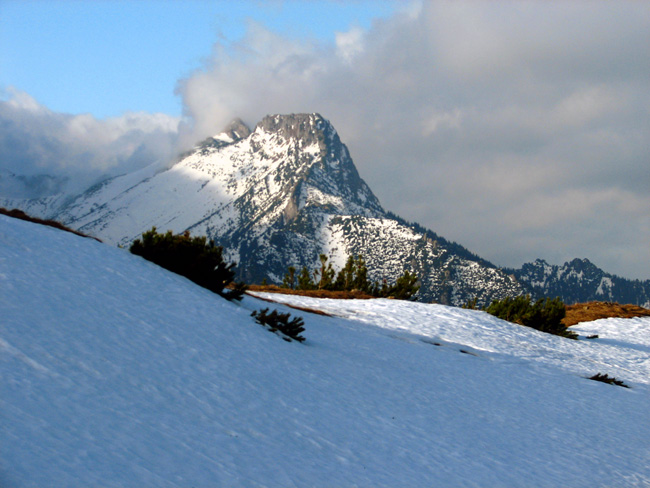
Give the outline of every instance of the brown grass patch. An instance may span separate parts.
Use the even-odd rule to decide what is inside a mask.
[[[357,290],[349,291],[308,290],[295,290],[279,287],[275,285],[249,285],[248,290],[257,292],[276,293],[291,295],[296,295],[317,298],[348,299],[373,299],[374,297],[366,293]]]
[[[302,307],[280,302],[274,300],[269,298],[251,295],[258,299],[266,302],[275,303],[286,306],[290,308],[305,312],[324,316],[331,317],[332,315],[328,313],[321,310],[306,307]]]
[[[52,220],[46,220],[30,216],[21,210],[17,209],[8,210],[0,207],[0,214],[26,221],[59,229],[82,237],[91,238],[100,242],[102,241],[95,237],[87,235],[67,227],[59,222]]]
[[[350,299],[371,299],[375,297],[357,290],[351,291],[306,290],[295,290],[279,287],[275,285],[248,285],[248,291],[259,292],[273,293],[303,296],[315,298]],[[258,299],[273,303],[278,303],[291,308],[305,312],[326,316],[332,316],[331,314],[317,309],[307,308],[274,301],[273,299],[254,296]]]
[[[627,304],[622,305],[617,303],[593,301],[591,302],[569,305],[566,308],[566,315],[562,322],[568,327],[581,322],[587,322],[604,318],[629,318],[645,316],[650,316],[650,310],[635,305]]]

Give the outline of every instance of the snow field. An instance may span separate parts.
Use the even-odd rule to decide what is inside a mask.
[[[0,216],[0,486],[497,486],[650,486],[648,401],[647,364],[650,321],[637,320],[627,333],[612,323],[581,325],[575,329],[600,334],[607,342],[580,341],[560,347],[559,338],[525,330],[472,311],[386,300],[344,302],[277,296],[271,298],[330,311],[338,317],[326,317],[277,306],[305,319],[305,344],[287,343],[253,322],[250,311],[275,305],[247,296],[241,304],[233,304],[123,250],[60,231]],[[598,360],[636,373],[620,377],[633,387],[629,390],[584,379],[583,357],[601,350]],[[614,373],[602,367],[594,372]]]
[[[537,363],[554,366],[577,374],[590,376],[598,372],[622,377],[628,382],[636,382],[638,387],[650,385],[650,318],[624,319],[606,319],[575,325],[570,329],[579,334],[583,340],[576,341],[544,333],[503,321],[484,312],[434,304],[415,303],[385,299],[366,300],[345,300],[317,299],[292,295],[278,295],[266,293],[255,293],[254,295],[292,305],[317,309],[348,319],[390,330],[408,332],[438,342],[450,341],[458,344],[459,348],[472,348],[478,352],[497,353],[486,356],[493,359],[505,355],[508,361],[524,364]],[[589,341],[584,338],[595,334],[599,335],[599,339]]]

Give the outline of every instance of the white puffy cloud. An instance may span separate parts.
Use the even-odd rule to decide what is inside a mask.
[[[335,32],[335,42],[337,51],[337,55],[349,63],[353,62],[356,56],[360,55],[363,51],[364,47],[364,30],[358,27],[354,27],[349,32]]]
[[[137,169],[157,161],[168,162],[176,152],[179,119],[162,114],[128,113],[118,117],[99,120],[88,114],[74,115],[56,113],[43,106],[26,93],[10,89],[8,100],[0,101],[0,170],[23,176],[48,175],[69,180],[67,191],[76,191],[105,175],[114,175]]]

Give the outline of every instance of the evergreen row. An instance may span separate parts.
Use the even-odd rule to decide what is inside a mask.
[[[319,254],[320,267],[311,272],[305,265],[297,275],[296,268],[290,265],[283,279],[283,286],[290,289],[305,290],[350,291],[357,290],[375,297],[390,297],[405,300],[411,299],[420,288],[417,284],[418,278],[407,270],[390,286],[385,278],[381,284],[369,280],[366,262],[362,255],[349,256],[344,267],[337,274],[333,269],[332,264],[328,262],[328,257],[324,254]]]

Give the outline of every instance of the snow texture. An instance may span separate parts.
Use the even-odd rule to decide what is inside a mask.
[[[239,304],[229,302],[124,250],[54,229],[0,216],[0,486],[78,487],[301,486],[573,487],[650,486],[650,378],[650,319],[602,320],[574,327],[580,335],[598,334],[600,339],[571,341],[507,323],[481,312],[391,300],[338,301],[276,295],[265,297],[332,313],[332,317],[298,311],[248,296]],[[270,306],[304,317],[306,343],[287,343],[255,323],[249,313]],[[632,387],[627,389],[585,379],[597,372],[614,376]]]

